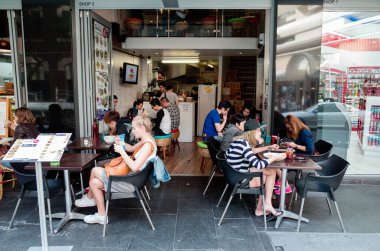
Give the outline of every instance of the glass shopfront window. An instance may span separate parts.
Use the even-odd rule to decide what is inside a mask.
[[[326,129],[322,126],[321,135],[340,143],[333,148],[347,148],[347,159],[351,164],[346,174],[380,174],[380,170],[375,163],[380,162],[380,39],[380,12],[323,12],[323,19],[321,53],[321,70],[319,86],[319,102],[329,102],[337,107],[344,115],[340,120],[335,116],[326,117],[324,121],[341,129],[324,135]],[[327,112],[335,114],[336,110]]]
[[[45,3],[32,1],[23,1],[23,15],[27,79],[28,106],[32,109],[40,126],[41,131],[56,132],[70,132],[74,133],[75,124],[74,105],[72,64],[73,60],[72,56],[71,33],[71,12],[70,1],[50,2]]]
[[[265,29],[264,24],[265,11],[261,10],[217,10],[213,9],[205,10],[198,9],[184,10],[174,10],[163,9],[159,10],[126,10],[124,22],[126,34],[127,37],[258,37],[259,33],[263,33]]]

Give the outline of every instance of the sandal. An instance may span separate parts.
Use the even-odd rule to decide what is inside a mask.
[[[255,209],[254,214],[256,217],[260,217],[264,215],[263,212],[261,214],[257,214],[256,210]],[[267,216],[271,214],[268,210],[266,213],[266,217]]]

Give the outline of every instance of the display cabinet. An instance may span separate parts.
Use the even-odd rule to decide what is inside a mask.
[[[366,97],[361,97],[359,101],[358,131],[359,141],[361,147],[365,155],[379,156],[380,152],[380,97],[374,96],[368,96]]]

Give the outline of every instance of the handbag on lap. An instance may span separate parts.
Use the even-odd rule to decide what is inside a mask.
[[[122,156],[121,156],[111,160],[109,163],[105,164],[105,168],[107,177],[109,177],[111,175],[127,175],[131,170],[125,162]],[[133,159],[134,157],[137,153],[142,147],[146,142],[144,142],[144,143],[138,146],[133,153],[131,157]],[[151,149],[152,153],[154,151],[154,147],[152,147],[153,142],[147,141],[148,142],[151,144]]]

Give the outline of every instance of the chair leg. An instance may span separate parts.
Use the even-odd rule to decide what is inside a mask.
[[[8,229],[11,229],[13,224],[14,219],[18,210],[21,200],[21,198],[19,198],[17,203],[16,206],[16,207],[13,214],[10,222],[9,225]]]
[[[84,191],[83,180],[83,176],[81,171],[80,174],[80,178],[81,186],[82,198],[84,195]]]
[[[145,185],[144,186],[144,187],[148,200],[151,200],[149,193]]]
[[[291,196],[291,198],[289,203],[288,210],[290,210],[292,205],[292,200],[293,202],[294,195],[296,192],[296,187],[294,186]]]
[[[176,143],[178,147],[178,148],[180,152],[180,145],[178,139],[176,139]]]
[[[326,199],[330,212],[330,214],[334,214],[333,213],[330,202],[328,196]]]
[[[218,224],[220,226],[223,219],[226,213],[231,202],[233,198],[233,194],[231,194],[231,195],[226,206],[224,211]]]
[[[216,172],[216,167],[214,164],[214,167],[212,171],[212,173],[208,180],[206,187],[203,193],[203,195],[205,195],[210,184]]]
[[[2,199],[3,195],[3,175],[4,174],[0,173],[0,201]]]
[[[151,209],[148,203],[142,190],[141,189],[141,194],[146,205],[148,209],[148,210],[152,210]]]
[[[109,203],[109,200],[106,201],[106,205],[105,220],[106,222],[104,222],[103,227],[103,238],[105,235],[106,227],[107,223],[106,225],[108,216]]]
[[[163,159],[165,159],[165,156],[166,146],[164,146],[162,147],[163,155]]]
[[[242,200],[242,194],[240,192],[239,197],[239,199]]]
[[[140,202],[142,206],[148,220],[153,230],[155,230],[155,228],[148,213],[142,200],[140,198]]]
[[[52,235],[54,234],[53,229],[52,223],[52,219],[51,208],[50,199],[47,199],[48,214],[49,218],[49,223],[51,234]]]
[[[228,187],[228,183],[227,183],[220,198],[216,207],[220,207],[219,206],[223,198]]]
[[[74,190],[73,185],[70,185],[71,195],[74,202],[75,200],[76,199]]]
[[[204,172],[204,166],[205,158],[203,157],[202,156],[200,169],[203,174]]]
[[[343,221],[341,217],[337,202],[335,200],[334,203],[335,207],[337,211],[337,212],[340,222],[343,232],[346,232],[346,230],[344,226]]]
[[[301,206],[298,220],[297,229],[296,231],[298,232],[300,227],[301,220],[304,204],[305,198],[302,198],[301,202]]]
[[[266,217],[265,202],[265,196],[263,192],[262,199],[263,209],[264,223],[265,230],[267,230],[267,224]]]

